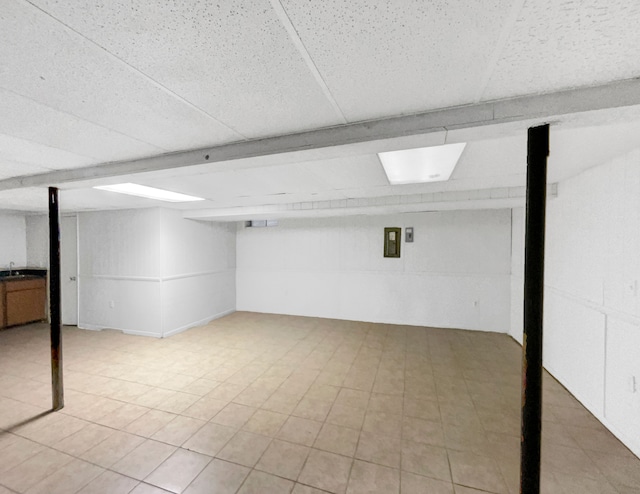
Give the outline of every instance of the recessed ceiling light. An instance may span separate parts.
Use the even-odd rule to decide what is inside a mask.
[[[119,193],[153,199],[170,202],[184,202],[201,201],[206,199],[197,197],[156,188],[132,183],[123,183],[114,185],[94,186],[95,189],[105,190]]]
[[[391,185],[445,181],[449,179],[467,143],[457,143],[453,144],[379,153],[379,157]]]

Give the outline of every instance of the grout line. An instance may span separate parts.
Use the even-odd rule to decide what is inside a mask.
[[[327,84],[300,37],[290,18],[280,0],[269,0],[273,9],[283,25],[295,47],[299,53],[330,104],[343,124],[348,123],[347,119],[339,106]]]

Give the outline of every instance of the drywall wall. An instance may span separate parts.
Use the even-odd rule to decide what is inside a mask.
[[[392,215],[290,220],[282,220],[278,227],[256,228],[239,228],[237,236],[237,310],[290,314],[388,323],[445,327],[506,332],[509,324],[510,242],[510,210],[479,210],[414,213]],[[383,258],[383,227],[403,227],[414,227],[415,242],[402,242],[400,258]]]
[[[160,276],[162,280],[162,312],[163,334],[167,336],[199,324],[203,324],[213,319],[227,314],[235,310],[236,287],[235,282],[235,225],[209,222],[200,222],[183,219],[180,211],[164,209],[161,211],[160,236]]]
[[[640,299],[638,289],[640,274],[640,150],[592,169],[559,184],[557,198],[548,201],[547,212],[544,327],[544,363],[546,368],[576,396],[593,414],[640,456]],[[518,341],[522,340],[524,210],[513,210],[511,333]]]
[[[48,216],[44,215],[31,215],[26,217],[26,239],[27,265],[34,267],[48,268],[49,264],[49,233]]]
[[[23,214],[1,211],[0,212],[0,269],[8,269],[11,262],[18,266],[25,266],[27,262],[26,235],[26,230],[25,217]]]
[[[78,218],[79,309],[79,327],[91,329],[113,328],[136,334],[162,337],[160,257],[160,209],[146,209],[79,213]]]
[[[79,213],[79,326],[88,329],[112,328],[135,334],[159,337],[171,335],[193,326],[207,322],[235,310],[235,230],[233,226],[198,222],[183,219],[179,211],[155,208],[121,211]]]

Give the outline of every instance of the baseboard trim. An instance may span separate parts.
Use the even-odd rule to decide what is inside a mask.
[[[220,312],[216,314],[188,324],[171,330],[163,333],[162,337],[165,338],[169,337],[187,330],[191,328],[204,325],[212,321],[223,317],[236,312],[235,308]]]

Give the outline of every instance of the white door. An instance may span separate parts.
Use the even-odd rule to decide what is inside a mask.
[[[62,323],[65,325],[78,325],[78,293],[77,270],[77,216],[70,217],[62,217],[60,237],[61,245],[61,275]]]

